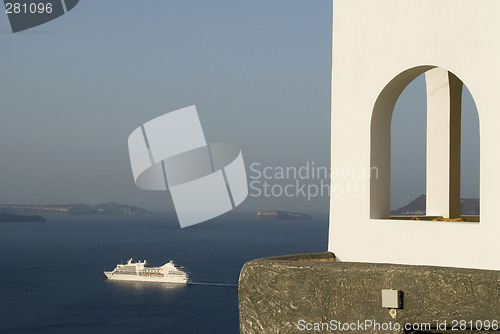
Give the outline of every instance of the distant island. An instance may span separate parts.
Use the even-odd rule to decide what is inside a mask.
[[[125,205],[109,202],[110,203],[96,204],[86,204],[82,203],[70,204],[59,204],[37,205],[11,204],[0,204],[0,214],[31,215],[58,216],[67,215],[149,215],[154,213],[136,206]]]
[[[312,220],[312,217],[306,214],[293,212],[279,211],[262,211],[257,213],[257,215],[256,219],[259,220]]]
[[[24,215],[10,214],[0,213],[0,223],[11,222],[46,222],[46,220],[44,217],[37,215]]]
[[[392,215],[410,215],[414,216],[419,215],[426,215],[426,195],[421,195],[415,199],[405,206],[391,212]],[[479,198],[473,199],[461,199],[460,205],[460,209],[461,215],[473,215],[471,216],[479,215]]]

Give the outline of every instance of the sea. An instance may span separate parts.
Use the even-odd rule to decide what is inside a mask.
[[[237,284],[242,265],[249,260],[268,256],[327,251],[328,220],[326,214],[311,221],[257,221],[254,214],[230,213],[203,223],[186,228],[180,229],[175,212],[141,216],[65,216],[47,217],[47,223],[0,223],[0,333],[121,333],[166,333],[171,334],[218,333],[239,333],[239,320]],[[124,282],[107,280],[102,271],[115,269],[116,264],[130,259],[147,261],[150,265],[159,266],[171,260],[191,271],[194,284],[182,285],[142,282]]]

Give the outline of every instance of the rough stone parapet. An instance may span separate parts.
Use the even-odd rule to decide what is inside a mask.
[[[241,271],[239,285],[240,330],[242,334],[283,333],[336,333],[340,331],[324,327],[322,331],[302,329],[307,324],[326,323],[330,325],[332,320],[339,324],[370,321],[393,326],[391,331],[372,327],[342,332],[350,333],[444,333],[451,329],[456,322],[465,321],[469,327],[470,322],[484,325],[487,320],[491,323],[500,321],[500,273],[495,271],[425,266],[337,262],[333,253],[302,254],[258,259],[246,263]],[[394,310],[382,308],[381,293],[382,289],[392,289],[404,291],[403,309]],[[405,324],[427,324],[431,324],[431,328],[416,332],[404,330]],[[446,323],[446,329],[437,330],[437,324]],[[471,333],[469,328],[465,331],[451,331],[455,333]],[[401,330],[394,329],[396,323],[400,324]],[[461,328],[458,322],[456,328]]]

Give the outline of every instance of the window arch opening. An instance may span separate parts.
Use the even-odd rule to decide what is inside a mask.
[[[447,70],[433,66],[420,66],[408,70],[395,77],[384,89],[379,96],[373,111],[371,127],[371,168],[377,168],[376,178],[372,173],[370,193],[371,203],[370,213],[372,219],[414,219],[460,221],[479,221],[479,117],[474,101],[468,89],[457,76]]]

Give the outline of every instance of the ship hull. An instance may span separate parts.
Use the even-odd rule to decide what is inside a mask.
[[[187,284],[188,279],[181,277],[149,277],[137,275],[124,275],[108,273],[104,272],[108,279],[112,280],[129,281],[152,282],[166,283],[183,284]]]

